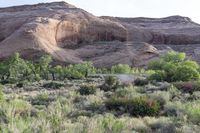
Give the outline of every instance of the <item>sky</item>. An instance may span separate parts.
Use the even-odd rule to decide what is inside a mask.
[[[67,2],[85,10],[97,16],[108,16],[129,17],[155,17],[153,18],[165,17],[174,15],[178,15],[190,17],[193,21],[200,23],[200,0],[62,0]],[[58,0],[0,0],[0,7],[6,7],[15,5],[32,4],[44,2],[60,1]]]

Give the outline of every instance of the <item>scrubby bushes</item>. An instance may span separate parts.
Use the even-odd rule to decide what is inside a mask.
[[[134,85],[139,86],[143,86],[148,84],[150,82],[146,79],[137,78],[134,82]]]
[[[2,90],[2,86],[0,84],[0,103],[4,101],[4,94]]]
[[[58,82],[48,82],[50,83],[46,83],[42,86],[45,88],[52,89],[58,89],[65,86],[63,85],[65,84]]]
[[[43,105],[48,106],[51,102],[55,100],[55,99],[49,96],[50,95],[46,93],[42,93],[36,96],[36,97],[31,100],[31,104],[34,105]]]
[[[160,111],[160,107],[158,102],[154,100],[150,99],[149,99],[146,97],[139,97],[137,98],[130,99],[124,98],[112,98],[106,101],[105,103],[106,107],[110,110],[114,110],[118,111],[120,110],[125,112],[123,113],[129,113],[134,116],[154,116],[158,115],[159,111]]]
[[[97,88],[96,86],[92,85],[83,85],[85,86],[81,86],[79,90],[79,93],[82,95],[87,95],[96,94]]]
[[[149,63],[148,68],[148,69],[155,70],[155,73],[151,75],[149,79],[151,80],[164,81],[172,82],[179,81],[187,81],[196,80],[200,79],[200,75],[198,69],[199,71],[199,66],[196,62],[192,61],[186,59],[186,57],[184,53],[179,53],[172,51],[161,56],[159,60],[156,60]]]
[[[198,81],[192,81],[188,82],[178,82],[174,83],[174,86],[178,89],[183,92],[189,93],[193,93],[195,91],[200,91],[200,82]]]
[[[114,91],[119,87],[120,83],[118,79],[116,78],[118,77],[111,76],[107,76],[109,77],[105,77],[105,82],[101,87],[100,86],[101,90],[108,91]]]

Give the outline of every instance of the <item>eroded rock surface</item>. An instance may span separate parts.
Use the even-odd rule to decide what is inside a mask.
[[[77,63],[82,61],[77,55],[75,51],[62,47],[66,47],[71,44],[75,44],[91,42],[98,41],[110,41],[114,40],[125,41],[126,39],[126,30],[121,24],[107,20],[96,17],[89,13],[83,10],[71,5],[64,2],[57,2],[44,4],[22,6],[6,8],[1,8],[0,11],[0,57],[3,58],[9,56],[15,52],[19,52],[25,55],[28,55],[28,53],[35,53],[33,51],[38,51],[51,54],[54,58],[61,61],[73,63]]]
[[[200,25],[194,22],[189,18],[188,17],[176,16],[170,16],[172,17],[160,18],[126,18],[102,17],[102,18],[114,21],[120,23],[127,28],[128,34],[128,40],[131,41],[145,42],[153,44],[171,44],[175,45],[184,44],[200,44]]]

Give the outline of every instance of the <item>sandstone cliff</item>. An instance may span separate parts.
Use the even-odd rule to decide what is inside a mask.
[[[72,44],[75,45],[81,43],[91,43],[95,41],[110,41],[114,40],[125,41],[126,39],[126,30],[121,24],[107,20],[96,17],[89,13],[64,2],[56,2],[52,3],[33,5],[28,5],[15,7],[5,8],[0,8],[0,57],[3,58],[9,56],[15,52],[19,52],[25,55],[36,52],[41,53],[45,52],[50,54],[56,59],[62,61],[73,63],[77,63],[83,61],[75,55],[78,54],[73,50],[62,48]]]

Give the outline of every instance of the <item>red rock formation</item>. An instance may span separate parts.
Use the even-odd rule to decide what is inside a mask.
[[[44,4],[22,6],[6,8],[1,8],[0,11],[0,58],[7,57],[15,52],[19,52],[24,55],[28,55],[28,53],[35,53],[29,51],[38,51],[48,53],[52,55],[55,59],[66,62],[73,63],[77,63],[82,61],[74,50],[66,49],[61,47],[66,47],[71,44],[75,45],[81,43],[85,43],[97,41],[110,41],[114,40],[125,41],[126,39],[126,30],[121,24],[107,20],[96,17],[89,13],[64,2],[57,2]]]

